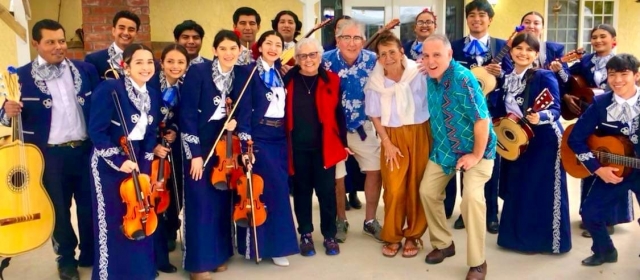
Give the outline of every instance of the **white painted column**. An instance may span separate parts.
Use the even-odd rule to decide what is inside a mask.
[[[30,50],[29,44],[31,36],[30,37],[30,32],[25,11],[24,2],[29,2],[24,0],[16,0],[11,3],[13,7],[14,17],[18,23],[19,23],[25,28],[26,32],[26,37],[27,41],[23,41],[23,39],[16,35],[16,39],[17,59],[18,63],[15,68],[26,64],[31,61]]]
[[[313,28],[316,22],[317,15],[315,11],[315,4],[321,1],[317,0],[300,0],[303,5],[303,13],[301,17],[302,24],[301,35],[302,36],[308,32],[312,28]],[[319,34],[321,33],[316,33]]]

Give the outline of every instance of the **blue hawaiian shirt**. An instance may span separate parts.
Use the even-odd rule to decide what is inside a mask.
[[[458,160],[462,156],[473,152],[474,140],[474,125],[477,120],[490,118],[485,98],[477,80],[470,71],[456,61],[452,60],[449,67],[444,73],[440,83],[436,79],[428,78],[428,89],[428,107],[430,114],[430,121],[434,143],[433,149],[430,155],[430,160],[440,165],[446,174],[453,172]],[[489,122],[489,140],[483,156],[486,159],[495,159],[497,137],[494,132],[492,122]]]
[[[342,58],[338,49],[334,49],[323,54],[323,63],[326,70],[337,73],[341,80],[342,99],[342,103],[345,113],[347,128],[351,133],[364,124],[367,119],[364,108],[364,98],[365,100],[364,88],[370,73],[373,69],[376,63],[376,54],[370,50],[363,49],[352,66],[349,66]]]

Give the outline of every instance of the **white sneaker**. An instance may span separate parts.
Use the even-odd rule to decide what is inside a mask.
[[[287,267],[289,266],[289,262],[287,258],[285,257],[274,257],[272,259],[275,265],[283,267]]]

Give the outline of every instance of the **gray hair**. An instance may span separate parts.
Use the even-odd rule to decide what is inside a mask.
[[[424,45],[426,42],[433,41],[441,41],[443,44],[445,48],[445,49],[450,50],[452,49],[451,44],[447,36],[442,34],[433,34],[429,36],[428,36],[423,43]]]
[[[344,19],[340,21],[340,25],[338,26],[335,35],[336,33],[336,38],[342,35],[345,29],[347,29],[352,27],[356,27],[360,30],[360,34],[364,39],[365,35],[364,30],[364,25],[361,23],[355,20],[351,19]]]
[[[300,49],[305,45],[313,45],[316,47],[319,56],[322,56],[324,52],[324,49],[318,40],[313,37],[308,37],[310,38],[304,38],[297,42],[295,46],[295,53],[296,55],[300,54]]]

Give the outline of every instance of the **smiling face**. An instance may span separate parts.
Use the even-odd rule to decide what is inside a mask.
[[[282,53],[283,49],[283,43],[280,37],[276,35],[268,35],[265,39],[261,46],[260,45],[259,50],[262,55],[262,59],[270,65],[271,65],[279,58]]]
[[[32,41],[32,45],[37,49],[38,55],[42,57],[47,63],[52,64],[57,64],[62,62],[65,58],[67,47],[65,35],[63,29],[54,30],[42,29],[41,31],[42,39],[38,42],[34,40]]]
[[[285,42],[289,42],[293,41],[296,28],[296,24],[293,17],[291,15],[285,14],[281,16],[277,24],[277,30],[284,38]]]
[[[513,60],[516,65],[524,68],[530,66],[534,62],[538,55],[538,53],[530,46],[526,42],[522,42],[516,46],[511,49],[510,54]]]
[[[149,50],[139,49],[134,52],[131,59],[129,63],[125,63],[125,70],[136,84],[141,85],[147,82],[154,75],[155,71],[153,54]]]
[[[487,31],[492,20],[487,12],[476,9],[468,13],[466,20],[467,20],[467,24],[471,34],[478,36],[483,36]]]
[[[238,59],[240,52],[240,47],[236,42],[231,40],[225,39],[215,48],[213,49],[214,55],[218,57],[218,61],[223,69],[231,69],[236,63]]]
[[[444,43],[440,40],[428,40],[423,43],[423,56],[422,63],[428,73],[429,77],[434,78],[440,81],[444,73],[450,65],[452,58],[452,50],[450,47],[446,47]]]
[[[537,38],[541,38],[543,29],[544,27],[543,23],[543,19],[539,16],[535,14],[530,14],[525,17],[524,18],[521,24],[525,26],[525,30],[532,33],[536,35]]]
[[[180,35],[176,43],[181,45],[186,48],[190,56],[194,58],[198,56],[202,46],[202,39],[200,35],[194,30],[184,30]]]
[[[343,29],[342,33],[337,39],[337,47],[340,51],[340,53],[344,60],[349,61],[355,61],[358,57],[363,47],[364,42],[364,38],[361,31],[359,27],[355,25],[351,25]]]
[[[421,41],[425,39],[434,32],[436,27],[435,19],[432,14],[426,13],[422,13],[417,19],[414,29],[417,39]]]
[[[632,97],[635,91],[636,82],[640,79],[640,71],[634,74],[631,70],[627,70],[618,72],[612,71],[614,70],[609,70],[607,77],[607,81],[610,87],[616,95],[629,98]]]
[[[259,29],[259,25],[257,23],[256,17],[253,15],[240,15],[237,23],[232,26],[242,34],[240,40],[244,42],[249,42],[251,43],[255,41],[257,33]]]
[[[379,63],[384,67],[384,69],[388,71],[397,69],[402,67],[402,60],[404,53],[403,48],[392,42],[387,43],[389,44],[381,44],[377,46],[378,54],[377,53]]]
[[[112,27],[112,35],[116,44],[120,49],[124,50],[128,46],[132,44],[137,34],[137,26],[135,22],[129,19],[125,18],[120,18],[116,23],[115,27]]]
[[[595,52],[600,53],[606,53],[610,52],[613,47],[613,44],[616,40],[609,32],[603,29],[596,29],[591,35],[591,44]]]
[[[307,43],[300,46],[298,53],[296,55],[296,61],[299,66],[300,64],[300,72],[305,75],[309,75],[309,76],[317,74],[321,60],[321,56],[315,44]]]
[[[172,50],[167,53],[162,63],[162,69],[165,75],[173,79],[177,79],[183,76],[187,68],[187,58],[180,51],[176,50]]]

